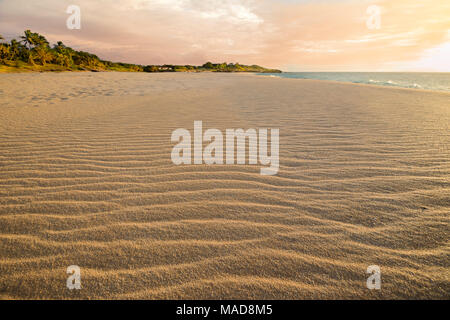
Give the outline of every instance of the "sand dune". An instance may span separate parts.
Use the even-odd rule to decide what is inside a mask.
[[[231,298],[286,299],[429,298],[448,299],[450,295],[449,244],[450,196],[450,94],[443,93],[307,80],[295,80],[232,74],[176,74],[65,73],[61,74],[0,74],[0,298],[11,299],[95,299],[224,299]],[[171,132],[178,128],[193,129],[194,120],[202,120],[204,128],[280,128],[280,172],[274,176],[260,176],[260,165],[174,165],[171,161]],[[382,290],[372,292],[366,288],[366,268],[378,264],[382,271]],[[82,290],[67,290],[66,267],[77,264],[81,268]]]

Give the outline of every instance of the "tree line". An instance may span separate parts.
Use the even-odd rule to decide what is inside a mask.
[[[201,66],[183,65],[147,65],[147,66],[125,63],[106,61],[93,54],[87,52],[74,50],[60,41],[52,46],[44,36],[26,29],[20,39],[13,39],[9,42],[3,42],[4,39],[0,34],[0,64],[12,70],[17,69],[47,71],[117,71],[140,72],[199,72],[203,71],[222,72],[281,72],[280,70],[268,69],[256,65],[248,66],[237,63],[226,63],[216,64],[208,62]]]

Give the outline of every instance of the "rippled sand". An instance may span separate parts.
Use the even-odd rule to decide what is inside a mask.
[[[0,298],[105,298],[109,299],[248,298],[270,299],[351,298],[449,298],[450,144],[450,94],[339,83],[226,74],[53,73],[0,75]],[[260,176],[260,165],[210,166],[174,166],[170,160],[172,130],[181,127],[193,130],[193,120],[202,120],[204,128],[280,128],[280,170],[277,176]],[[368,265],[380,265],[382,274],[382,290],[370,291],[366,287]],[[82,289],[70,291],[66,286],[66,267],[80,265]]]

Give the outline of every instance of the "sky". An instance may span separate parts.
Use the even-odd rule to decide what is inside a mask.
[[[38,0],[0,0],[0,33],[7,39],[18,36],[26,29],[44,34],[51,43],[61,40],[66,44],[76,49],[95,53],[103,59],[141,64],[189,64],[200,65],[207,61],[218,62],[238,62],[242,64],[255,64],[290,71],[427,71],[450,72],[450,0],[444,0]],[[81,14],[81,29],[69,30],[65,24],[70,15],[65,12],[70,4],[79,6]]]

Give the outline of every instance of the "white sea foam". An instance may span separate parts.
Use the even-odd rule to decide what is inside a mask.
[[[450,73],[377,73],[373,72],[369,73],[361,72],[288,72],[275,75],[268,75],[272,77],[304,79],[326,80],[347,82],[372,84],[385,86],[411,88],[444,91],[450,91]]]

